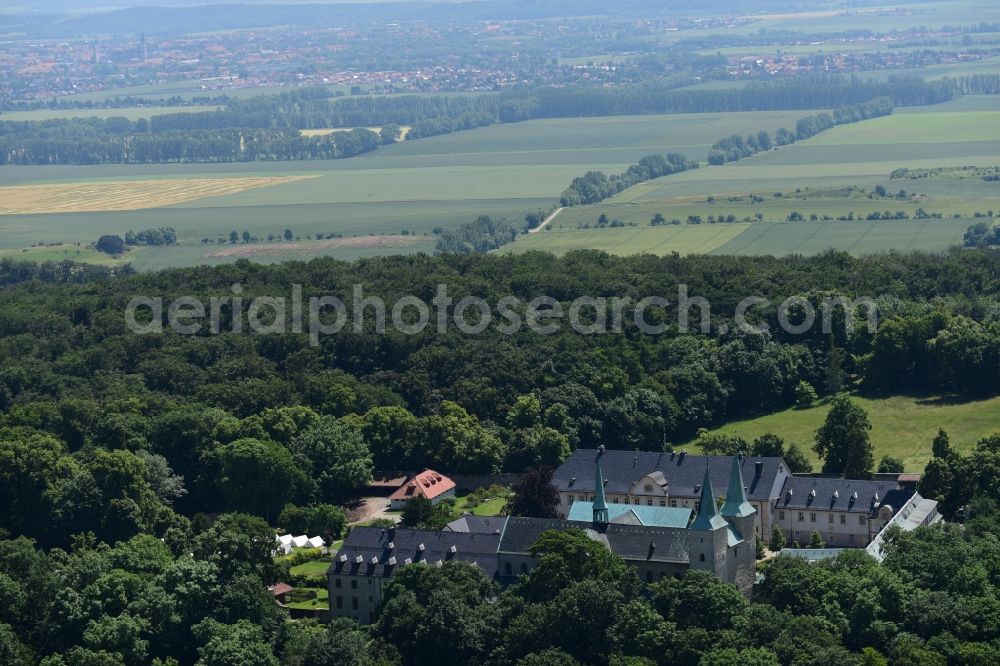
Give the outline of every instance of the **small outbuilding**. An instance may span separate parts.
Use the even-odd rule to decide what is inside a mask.
[[[456,484],[451,479],[431,469],[427,469],[422,472],[410,478],[398,489],[389,496],[391,510],[401,510],[408,500],[421,495],[435,504],[447,497],[455,497]]]

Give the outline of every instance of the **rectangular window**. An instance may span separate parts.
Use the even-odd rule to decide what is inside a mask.
[[[852,545],[855,541],[855,536],[854,534],[850,534],[849,537],[849,541]]]
[[[661,507],[665,507],[666,505],[666,501],[662,499],[659,502],[659,506]]]
[[[336,608],[338,609],[342,609],[343,607],[343,597],[339,595],[337,596],[336,597]]]
[[[356,597],[352,597],[352,609],[354,610],[358,610],[359,606],[359,604],[358,597],[354,596]]]
[[[337,588],[341,588],[341,583],[342,583],[341,579],[337,578],[339,579],[335,579],[335,587]]]
[[[647,498],[646,503],[647,506],[652,506],[652,498]]]
[[[638,498],[634,498],[633,501],[633,505],[640,505],[640,499]]]
[[[677,504],[676,500],[672,499],[670,501],[670,506],[676,508]]]
[[[781,520],[785,520],[785,512],[783,511],[779,511],[779,519]]]
[[[863,514],[859,516],[859,524],[861,525],[865,525],[866,523],[866,519],[864,515]]]
[[[810,522],[816,522],[816,513],[812,512],[811,514],[810,512]]]
[[[846,516],[842,514],[840,516],[840,524],[846,524]]]
[[[575,500],[575,496],[574,494],[570,494],[569,493],[568,498],[569,503],[573,503]]]
[[[351,582],[351,588],[353,589],[357,589],[357,581],[356,579],[352,579]]]
[[[828,523],[832,524],[834,522],[834,518],[833,514],[828,514]]]
[[[798,522],[803,522],[805,521],[805,517],[803,512],[799,512],[798,515]]]

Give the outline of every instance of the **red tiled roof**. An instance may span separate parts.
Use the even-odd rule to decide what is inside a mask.
[[[431,469],[427,469],[406,481],[401,487],[389,496],[389,500],[407,500],[417,495],[422,495],[428,499],[432,499],[454,488],[456,484],[450,479]]]
[[[272,595],[276,597],[291,592],[294,588],[288,584],[280,582],[268,588]]]

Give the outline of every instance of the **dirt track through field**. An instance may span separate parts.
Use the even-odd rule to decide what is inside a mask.
[[[0,215],[102,211],[118,211],[154,208],[295,181],[309,176],[282,176],[278,177],[241,177],[144,180],[32,185],[0,187]]]

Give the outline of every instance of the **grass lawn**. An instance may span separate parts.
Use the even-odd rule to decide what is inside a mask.
[[[454,510],[456,516],[460,516],[466,513],[470,513],[474,515],[487,517],[500,515],[507,501],[507,495],[501,495],[489,498],[470,508],[470,497],[473,495],[466,495],[456,498]]]
[[[470,509],[469,509],[465,498],[460,498],[456,501],[455,510],[457,515],[461,515],[468,512],[474,515],[487,517],[500,515],[506,503],[506,498],[493,498],[481,503]]]
[[[970,451],[981,437],[1000,431],[1000,397],[974,401],[954,400],[938,396],[895,396],[886,398],[854,397],[855,402],[866,410],[872,425],[871,438],[874,445],[876,463],[886,454],[902,460],[907,471],[920,472],[931,457],[931,442],[938,428],[944,428],[949,434],[952,447],[960,452]],[[792,409],[730,423],[712,432],[740,435],[750,440],[768,432],[780,435],[787,443],[796,442],[811,457],[815,470],[819,469],[818,460],[811,449],[815,432],[822,424],[829,409],[826,403],[806,409]],[[692,441],[686,446],[696,446]]]
[[[326,572],[330,565],[330,560],[322,559],[308,562],[292,567],[289,571],[294,575],[305,576],[311,578],[316,578],[320,579],[325,578]]]
[[[315,591],[317,594],[316,598],[308,601],[300,602],[293,602],[286,604],[288,608],[307,610],[328,609],[329,605],[328,590],[324,587],[319,588],[298,588]]]

